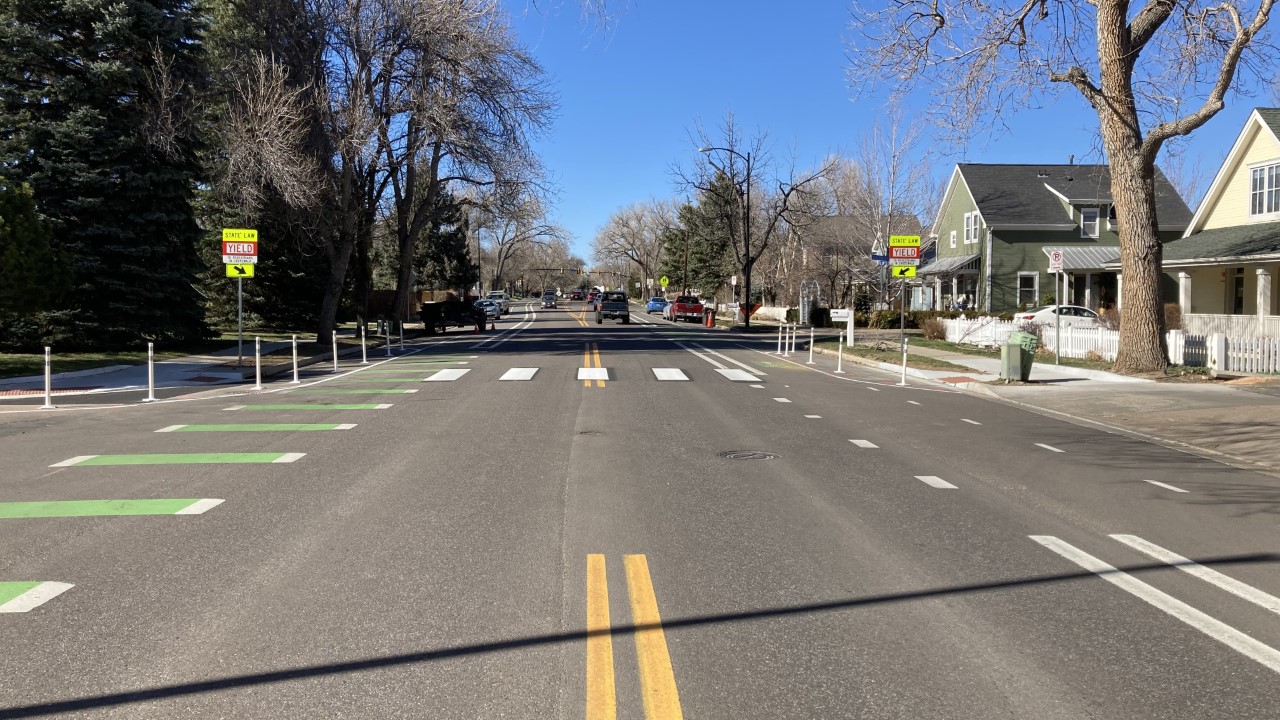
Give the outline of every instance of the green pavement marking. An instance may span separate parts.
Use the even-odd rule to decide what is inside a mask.
[[[223,501],[189,498],[185,499],[92,500],[24,502],[0,502],[0,519],[108,516],[199,514]]]
[[[358,372],[360,376],[371,375],[402,375],[408,372],[427,372],[437,368],[434,364],[430,367],[426,368],[405,368],[397,370],[366,370]]]
[[[240,406],[233,409],[240,410],[383,410],[391,407],[390,403],[378,404],[331,404],[316,403],[312,404],[264,404]],[[229,410],[234,408],[226,408]]]
[[[51,467],[145,465],[214,464],[246,464],[291,463],[303,457],[306,453],[257,452],[259,453],[186,453],[97,455],[77,456],[50,466]]]
[[[40,585],[42,582],[0,582],[0,606]]]
[[[180,425],[170,426],[155,432],[261,432],[284,431],[319,431],[346,430],[354,428],[355,424],[288,423],[290,424],[212,424]]]
[[[0,613],[24,613],[34,609],[74,587],[74,585],[66,583],[46,581],[42,582],[0,582]]]
[[[418,389],[387,389],[381,388],[353,389],[334,388],[330,389],[296,390],[290,391],[295,394],[398,394],[417,393]],[[415,378],[413,382],[419,382],[422,378]]]

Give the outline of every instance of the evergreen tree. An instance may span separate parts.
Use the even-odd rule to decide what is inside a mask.
[[[672,285],[683,291],[696,289],[705,295],[713,294],[725,285],[735,270],[732,244],[735,219],[739,211],[735,194],[736,190],[728,176],[718,175],[707,190],[700,193],[696,204],[684,204],[677,212],[678,227],[664,230],[662,240],[664,248],[662,270]]]
[[[13,185],[0,177],[0,324],[15,316],[50,310],[65,288],[66,282],[64,265],[53,251],[50,244],[51,233],[37,215],[30,187]]]
[[[469,227],[463,208],[449,192],[440,192],[431,210],[432,218],[426,236],[415,249],[414,267],[418,287],[433,290],[464,289],[471,286],[479,280],[479,269],[471,257],[470,248]]]
[[[197,142],[190,112],[204,83],[200,41],[200,6],[187,0],[5,0],[0,9],[0,91],[0,164],[12,181],[31,185],[39,213],[52,230],[55,248],[69,259],[72,282],[64,302],[74,323],[74,344],[86,347],[133,345],[147,338],[174,341],[197,339],[207,333],[199,297],[192,284],[199,269],[195,246],[201,234],[190,202],[198,175]]]

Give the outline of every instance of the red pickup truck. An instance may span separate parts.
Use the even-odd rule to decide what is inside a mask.
[[[666,309],[666,318],[672,321],[684,320],[694,322],[702,322],[704,318],[704,309],[702,303],[698,297],[685,295],[677,297]]]

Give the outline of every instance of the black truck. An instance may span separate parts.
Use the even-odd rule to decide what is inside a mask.
[[[624,325],[630,323],[629,301],[625,292],[611,291],[605,291],[597,306],[596,315],[596,324],[601,324],[605,318],[620,319]]]
[[[420,316],[427,334],[445,333],[449,327],[474,328],[476,332],[483,332],[486,320],[483,311],[475,307],[471,299],[460,299],[454,298],[446,301],[422,303],[420,309]]]

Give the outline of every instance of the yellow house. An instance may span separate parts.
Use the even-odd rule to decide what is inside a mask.
[[[1280,284],[1272,279],[1280,268],[1280,108],[1256,108],[1249,117],[1182,237],[1164,245],[1164,271],[1176,279],[1185,332],[1193,334],[1220,333],[1233,336],[1280,336]]]

